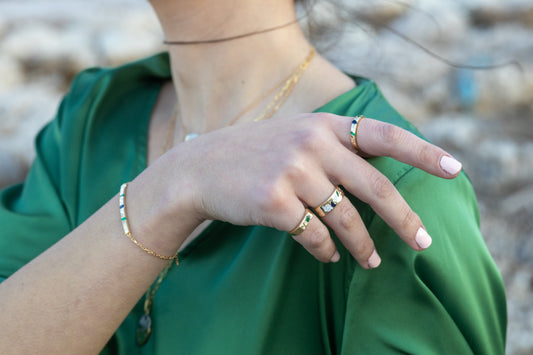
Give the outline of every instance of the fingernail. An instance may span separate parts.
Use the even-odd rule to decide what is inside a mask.
[[[440,165],[442,169],[446,172],[451,175],[455,175],[460,172],[462,168],[462,164],[460,162],[453,158],[448,156],[443,156],[440,161]]]
[[[381,259],[377,253],[376,250],[374,250],[367,262],[369,268],[373,269],[378,267],[380,265],[381,261]]]
[[[335,263],[339,261],[340,259],[340,255],[338,251],[336,251],[334,255],[331,257],[330,262]]]
[[[417,232],[415,238],[416,243],[417,243],[420,248],[424,249],[428,248],[431,244],[432,243],[432,239],[428,233],[421,227],[420,227]]]

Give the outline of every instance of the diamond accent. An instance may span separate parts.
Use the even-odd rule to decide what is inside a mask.
[[[330,204],[326,204],[326,205],[321,206],[321,209],[326,213],[328,213],[332,211],[334,207]]]

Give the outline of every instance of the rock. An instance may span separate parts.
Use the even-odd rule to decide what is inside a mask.
[[[22,162],[16,155],[9,154],[8,152],[0,148],[0,170],[3,174],[0,174],[0,187],[2,187],[14,184],[23,181],[27,171],[27,165]]]
[[[410,9],[413,4],[413,1],[392,2],[390,1],[375,1],[370,3],[365,1],[359,1],[351,6],[359,19],[365,22],[373,27],[378,29],[387,26],[397,19],[406,14]]]
[[[61,92],[51,89],[48,82],[34,83],[12,88],[11,91],[0,96],[0,148],[4,153],[12,156],[11,160],[20,163],[25,168],[30,164],[34,157],[33,141],[37,133],[43,125],[53,117],[56,111],[61,96]]]
[[[22,84],[25,79],[22,67],[18,61],[7,55],[0,53],[0,78],[3,78],[0,81],[0,94],[9,90],[14,86]]]
[[[136,11],[128,10],[128,16],[121,18],[119,23],[115,23],[111,26],[108,24],[100,29],[95,38],[95,45],[97,50],[102,56],[107,65],[116,65],[158,52],[166,49],[163,44],[164,36],[160,27],[156,21],[154,13],[148,13],[144,10],[140,10]]]
[[[90,40],[87,33],[81,28],[62,28],[44,23],[35,22],[22,25],[11,30],[6,36],[2,43],[1,51],[15,58],[26,68],[31,71],[35,70],[53,73],[64,73],[69,76],[96,62],[94,54],[90,49]]]
[[[392,25],[393,28],[411,39],[427,46],[437,43],[445,43],[460,40],[468,30],[468,26],[469,22],[465,12],[461,6],[456,3],[447,1],[427,1],[418,2],[412,6],[406,15],[399,18]]]
[[[479,95],[476,105],[476,109],[481,113],[489,114],[498,108],[500,110],[505,107],[515,107],[518,105],[525,105],[530,104],[533,100],[533,93],[530,89],[531,83],[529,78],[523,75],[531,75],[521,73],[516,67],[508,66],[499,69],[477,72],[476,77]]]
[[[443,145],[458,150],[462,150],[468,147],[475,146],[479,141],[483,132],[482,128],[483,124],[481,121],[473,119],[471,116],[463,115],[456,115],[454,116],[444,116],[432,118],[430,121],[420,127],[421,131],[431,140],[440,145]]]
[[[531,3],[518,6],[509,6],[506,4],[493,5],[486,7],[481,7],[475,8],[470,11],[470,21],[474,26],[483,27],[489,27],[504,23],[519,23],[529,27],[533,27],[533,6]]]
[[[0,15],[0,38],[2,38],[4,36],[8,29],[9,25],[9,21],[7,17],[5,15],[1,14]]]
[[[143,56],[146,56],[156,52],[164,50],[162,43],[164,37],[136,30],[128,31],[114,29],[109,31],[103,32],[97,37],[96,42],[98,50],[102,55],[105,62],[110,65],[116,65],[137,59]]]
[[[533,332],[533,309],[531,305],[530,299],[533,292],[533,280],[531,277],[531,267],[518,266],[513,275],[509,277],[507,285],[508,305],[508,314],[509,318],[517,321],[509,323],[508,336],[508,353],[517,355],[524,354],[530,354],[533,347],[533,337],[530,336]]]

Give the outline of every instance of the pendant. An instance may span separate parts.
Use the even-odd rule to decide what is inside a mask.
[[[152,321],[149,315],[149,314],[144,313],[139,320],[136,331],[136,339],[139,346],[144,346],[148,341],[150,337],[152,330]]]
[[[189,133],[191,134],[187,134],[185,137],[184,141],[188,141],[199,136],[199,134],[194,133]]]

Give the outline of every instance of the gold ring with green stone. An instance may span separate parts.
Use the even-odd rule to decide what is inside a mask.
[[[305,214],[304,216],[296,228],[292,229],[289,233],[294,236],[296,236],[304,232],[309,224],[311,220],[313,217],[313,213],[308,209],[305,210]]]

